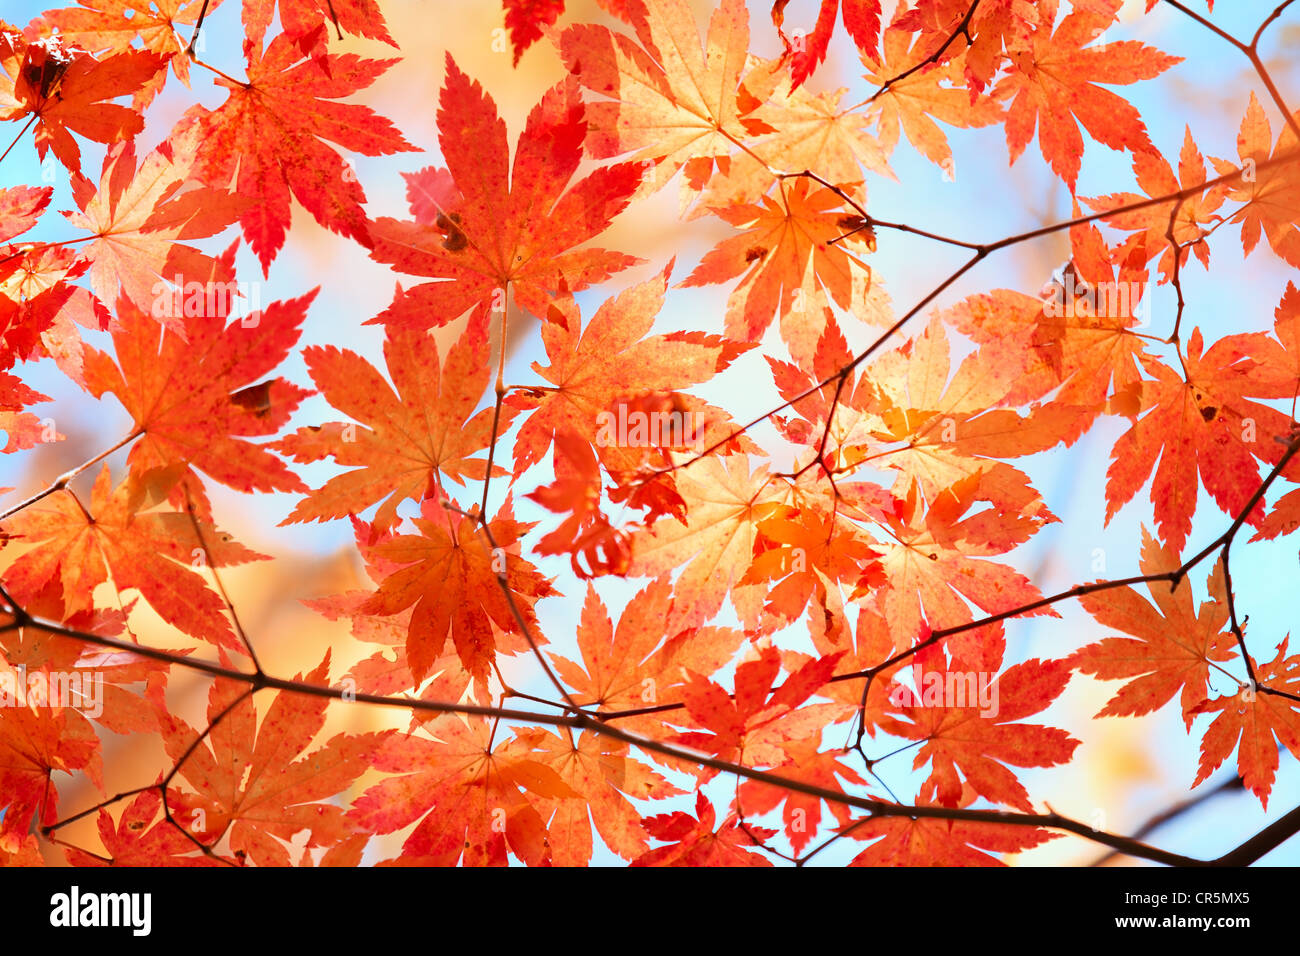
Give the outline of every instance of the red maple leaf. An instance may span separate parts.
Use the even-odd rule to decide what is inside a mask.
[[[383,217],[373,224],[373,257],[400,272],[443,280],[419,285],[401,294],[375,321],[425,328],[448,323],[471,308],[504,310],[507,286],[520,307],[543,317],[550,297],[562,289],[577,291],[641,261],[636,258],[600,249],[573,249],[603,231],[628,202],[641,180],[641,166],[629,163],[600,167],[565,191],[582,158],[588,121],[574,80],[552,86],[530,113],[511,166],[505,127],[490,96],[458,67],[448,52],[446,80],[439,98],[439,141],[459,198],[453,197],[428,220],[402,221]]]
[[[291,194],[324,227],[368,245],[371,238],[362,205],[367,200],[353,168],[326,140],[369,157],[415,150],[390,122],[364,106],[331,102],[369,86],[397,61],[364,59],[350,54],[306,58],[288,33],[276,37],[264,51],[258,43],[247,48],[247,82],[241,83],[219,77],[216,82],[230,91],[227,101],[212,112],[200,108],[188,114],[188,120],[197,123],[204,143],[198,171],[203,181],[255,200],[239,217],[244,236],[258,257],[265,274],[283,245],[289,227]]]

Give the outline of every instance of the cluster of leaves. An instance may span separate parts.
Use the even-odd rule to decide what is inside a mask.
[[[602,0],[615,25],[557,25],[563,0],[505,0],[515,56],[546,35],[568,74],[540,97],[512,149],[492,96],[448,55],[436,120],[443,163],[406,174],[411,218],[371,218],[348,153],[377,157],[415,149],[387,119],[346,99],[398,62],[329,52],[343,31],[395,46],[376,0],[244,0],[245,80],[209,67],[185,38],[220,0],[86,0],[17,28],[0,22],[0,117],[69,172],[74,200],[67,240],[22,242],[53,200],[48,186],[0,190],[0,423],[10,455],[48,440],[22,365],[45,358],[97,400],[115,399],[135,422],[122,441],[1,514],[4,673],[101,674],[109,686],[100,716],[37,702],[0,707],[0,863],[37,863],[54,846],[73,864],[356,865],[374,835],[406,832],[396,864],[586,864],[597,843],[637,865],[799,864],[839,838],[861,842],[854,864],[989,864],[1072,831],[1138,856],[1177,857],[1036,808],[1017,771],[1068,764],[1080,741],[1034,721],[1080,672],[1123,684],[1098,716],[1144,717],[1176,698],[1188,730],[1206,713],[1197,785],[1236,752],[1241,780],[1266,805],[1283,748],[1300,757],[1299,655],[1253,660],[1234,604],[1228,551],[1242,527],[1268,539],[1300,528],[1300,487],[1267,506],[1271,484],[1300,481],[1294,403],[1300,388],[1300,290],[1289,284],[1269,329],[1205,342],[1199,328],[1182,335],[1181,269],[1209,262],[1213,232],[1236,223],[1246,255],[1259,245],[1300,268],[1300,124],[1261,67],[1260,83],[1285,120],[1277,133],[1252,95],[1232,158],[1205,160],[1188,128],[1174,170],[1116,87],[1154,78],[1181,61],[1135,41],[1097,42],[1117,18],[1117,0],[914,0],[884,19],[877,0],[823,0],[811,34],[786,35],[787,0],[771,8],[786,50],[774,59],[753,54],[746,4],[721,0],[702,32],[685,0]],[[212,481],[241,493],[295,492],[285,523],[349,520],[373,587],[309,602],[377,650],[343,674],[331,674],[329,653],[291,680],[265,673],[221,586],[218,569],[265,559],[219,530],[208,492]],[[1130,155],[1138,191],[1076,198],[1074,219],[996,242],[963,241],[872,218],[866,192],[904,138],[931,163],[952,168],[942,126],[1003,129],[1012,164],[1036,135],[1044,161],[1075,196],[1085,140]],[[1057,518],[1014,459],[1066,446],[1111,417],[1124,420],[1105,485],[1108,520],[1150,481],[1155,535],[1143,533],[1140,575],[1045,596],[1006,556]],[[316,291],[237,316],[235,250],[242,239],[269,277],[297,205],[411,282],[367,323],[383,334],[384,370],[333,344],[302,348],[310,383],[275,376],[297,344]],[[733,230],[677,284],[729,288],[721,328],[655,333],[676,261],[583,315],[573,295],[642,263],[592,244],[622,212],[678,179],[682,220],[715,217]],[[959,300],[908,337],[903,328],[954,280],[994,252],[1051,233],[1069,233],[1072,280],[1035,293],[1001,288]],[[869,260],[886,235],[904,230],[969,252],[970,260],[912,309],[896,315]],[[101,732],[156,736],[169,758],[154,780],[86,809],[59,806],[54,770],[102,781]],[[1075,598],[1112,636],[1057,659],[1006,660],[1005,623]],[[143,159],[133,145],[168,78],[186,84],[207,69],[226,101],[188,110]],[[775,409],[749,424],[691,392],[740,362],[772,381]],[[877,91],[857,105],[807,87],[841,21]],[[1169,337],[1142,332],[1138,297],[1117,309],[1091,291],[1143,285],[1151,262],[1180,299]],[[901,693],[908,676],[997,675],[1000,706]],[[408,709],[408,729],[319,737],[330,705]],[[865,740],[901,742],[922,777],[913,801],[899,800],[880,780]],[[168,677],[180,667],[211,676],[205,726],[192,727],[168,705]],[[551,652],[535,609],[543,599],[583,601],[573,654]],[[181,652],[144,646],[130,628],[138,601],[198,646]],[[1185,560],[1200,482],[1226,516],[1223,536]],[[541,337],[533,381],[506,383],[504,358],[510,331]],[[524,655],[554,692],[547,698],[514,690],[500,659]],[[609,576],[647,579],[614,621],[596,583]],[[302,401],[315,391],[342,417],[287,430]],[[101,467],[85,502],[69,483],[128,446],[124,476]],[[550,528],[515,517],[514,485],[556,517]],[[94,814],[102,848],[69,845],[63,827]],[[1190,570],[1213,557],[1208,600],[1194,607]],[[293,468],[326,460],[338,473],[311,489]],[[82,173],[85,140],[106,147],[98,183]],[[740,781],[723,807],[701,789],[720,774]],[[237,228],[240,237],[218,254],[191,245]],[[538,566],[567,555],[573,576],[559,583]],[[432,330],[458,323],[453,344],[440,350]],[[1212,696],[1212,670],[1235,688]],[[747,821],[777,813],[780,831]]]

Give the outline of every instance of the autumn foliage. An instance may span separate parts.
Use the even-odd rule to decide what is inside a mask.
[[[504,0],[509,61],[552,56],[566,78],[539,93],[523,127],[509,134],[492,92],[513,75],[474,76],[447,53],[435,99],[438,157],[405,166],[406,216],[375,216],[354,160],[416,152],[411,133],[355,99],[400,61],[381,0],[85,0],[18,26],[0,22],[0,119],[12,133],[0,202],[0,443],[12,475],[0,512],[0,865],[583,865],[616,857],[636,865],[800,865],[833,845],[856,865],[989,865],[1061,838],[1171,864],[1190,858],[1053,810],[1025,782],[1068,766],[1091,730],[1048,714],[1086,675],[1111,693],[1096,718],[1142,723],[1169,706],[1201,752],[1180,783],[1195,789],[1227,763],[1266,808],[1282,761],[1300,760],[1300,662],[1285,634],[1248,631],[1231,573],[1241,547],[1300,529],[1300,288],[1253,289],[1232,335],[1208,336],[1183,293],[1183,276],[1244,252],[1300,268],[1300,119],[1258,55],[1259,40],[1288,5],[1232,44],[1254,78],[1231,156],[1208,156],[1190,124],[1181,142],[1154,142],[1130,94],[1184,61],[1134,39],[1104,39],[1119,23],[1120,0],[719,1],[702,22],[685,0],[602,0],[585,23],[560,0]],[[1073,217],[999,239],[975,217],[959,237],[873,216],[871,192],[906,148],[951,172],[948,128],[967,130],[1018,164],[1042,163],[1067,191]],[[295,674],[262,667],[266,636],[242,624],[227,569],[282,561],[234,538],[229,493],[276,508],[281,526],[339,523],[365,582],[336,594],[299,580],[286,597],[351,630],[346,641],[297,636]],[[1067,452],[1087,435],[1106,435],[1105,515],[1140,514],[1130,570],[1045,594],[1018,549],[1059,519],[1018,458]],[[347,266],[249,310],[245,290],[269,279],[304,215],[395,275],[364,316],[324,308]],[[28,372],[40,366],[132,421],[62,476],[31,464],[60,434]],[[1068,237],[1069,262],[1047,286],[941,296],[980,263],[1046,236]],[[723,236],[699,255],[655,259],[608,247],[611,225],[669,190],[683,236]],[[872,257],[904,234],[964,257],[919,302],[895,304]],[[1070,604],[1096,626],[1012,653],[1009,637],[1030,618],[1055,618]],[[218,15],[243,36],[243,75],[217,69],[195,41]],[[110,734],[151,755],[151,771],[123,790],[104,785]],[[870,95],[858,101],[819,82],[832,50],[857,51]],[[1132,172],[1106,195],[1077,195],[1084,162],[1111,150]],[[7,178],[22,150],[66,178],[75,206],[54,212],[55,188]],[[715,287],[726,303],[682,326],[672,315],[674,290]],[[1146,2],[1214,29],[1214,5]],[[175,688],[180,673],[206,680],[206,700],[186,708]],[[538,611],[568,602],[576,627],[555,634]],[[334,729],[342,710],[384,714],[388,724]],[[732,407],[708,386],[726,372],[747,394]],[[1172,289],[1178,311],[1151,325],[1144,307]],[[162,619],[173,640],[159,644],[139,630],[144,614]],[[381,59],[340,51],[348,35],[389,53]],[[180,88],[193,105],[173,116],[157,106]],[[1247,864],[1269,848],[1256,845],[1220,860]],[[522,377],[506,366],[512,349],[532,360]],[[308,398],[328,404],[328,420],[305,415]],[[246,247],[261,273],[236,266]]]

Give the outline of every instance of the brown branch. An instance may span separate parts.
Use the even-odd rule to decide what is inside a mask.
[[[122,448],[144,433],[138,428],[111,447],[60,476],[53,482],[37,493],[0,513],[0,522],[40,501],[58,491],[65,489],[72,480],[96,464]]]
[[[852,112],[863,106],[873,103],[898,83],[933,64],[937,64],[958,36],[965,36],[969,45],[971,41],[969,27],[980,0],[973,0],[967,11],[942,44],[932,53],[915,64],[889,79],[865,101],[851,108],[848,112]]]
[[[1269,93],[1275,105],[1296,137],[1300,140],[1300,125],[1282,97],[1266,67],[1258,53],[1257,45],[1267,26],[1279,17],[1292,0],[1287,0],[1274,10],[1262,23],[1249,44],[1244,43],[1220,28],[1205,17],[1195,12],[1177,0],[1165,0],[1165,2],[1186,15],[1235,47],[1247,57]]]
[[[207,565],[211,572],[218,591],[228,610],[235,630],[257,672],[261,674],[262,668],[254,648],[241,623],[237,612],[225,588],[217,569],[217,564],[203,534],[201,525],[195,512],[188,486],[182,484],[186,503],[186,510],[205,557]]]
[[[1080,225],[1190,197],[1219,185],[1240,179],[1245,170],[1238,168],[1214,179],[1158,197],[1152,197],[1121,206],[1060,221],[987,243],[973,243],[931,235],[935,239],[973,250],[975,254],[928,293],[902,317],[882,333],[865,349],[839,370],[736,429],[688,458],[649,472],[643,482],[689,466],[708,457],[773,416],[812,396],[864,362],[945,290],[983,259],[995,252]],[[1300,160],[1300,148],[1255,164],[1256,172]],[[776,175],[781,176],[807,176],[825,183],[809,171]],[[865,214],[868,226],[878,222]],[[887,229],[897,224],[879,223]],[[828,420],[834,413],[833,407],[828,414]],[[850,200],[857,210],[862,207]]]
[[[1160,827],[1219,796],[1245,789],[1241,777],[1235,774],[1217,786],[1180,802],[1148,818],[1131,836],[1135,839],[1143,840]],[[1100,867],[1122,853],[1112,850],[1088,864],[1089,867]]]

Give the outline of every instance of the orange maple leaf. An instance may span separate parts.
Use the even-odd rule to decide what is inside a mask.
[[[163,321],[169,330],[185,338],[184,303],[186,287],[190,282],[203,283],[222,271],[212,258],[178,240],[203,238],[220,232],[237,219],[245,205],[221,190],[209,188],[190,189],[176,195],[187,182],[202,147],[191,126],[163,143],[136,167],[134,143],[119,143],[107,151],[98,189],[78,173],[73,176],[73,194],[81,213],[65,213],[72,225],[94,234],[80,252],[91,262],[89,278],[96,295],[105,303],[117,301],[119,289],[136,307]],[[220,276],[222,281],[231,282],[234,273]],[[181,309],[172,308],[179,300]]]
[[[1289,123],[1284,125],[1271,154],[1272,133],[1268,118],[1252,90],[1249,105],[1236,138],[1240,165],[1211,157],[1211,161],[1220,175],[1231,175],[1240,167],[1243,171],[1240,177],[1225,184],[1227,200],[1244,204],[1230,217],[1230,222],[1241,223],[1241,238],[1245,255],[1249,255],[1257,245],[1262,231],[1274,252],[1292,266],[1300,267],[1300,179],[1292,165],[1300,159],[1296,137]],[[1257,167],[1270,160],[1275,164],[1262,171]]]
[[[515,610],[536,643],[544,643],[532,605],[538,598],[560,594],[534,566],[519,556],[520,538],[534,526],[514,519],[509,499],[489,526],[497,551],[491,551],[474,518],[449,512],[434,498],[426,498],[421,504],[421,517],[413,520],[420,534],[391,536],[366,547],[366,554],[400,566],[381,580],[378,589],[362,607],[363,613],[392,615],[413,607],[405,650],[411,671],[419,681],[429,674],[432,664],[450,637],[466,670],[485,686],[498,649],[512,654],[528,647]],[[503,593],[502,584],[510,589],[512,601]]]
[[[22,554],[4,573],[5,584],[21,604],[32,600],[52,581],[61,584],[65,618],[93,607],[92,591],[111,576],[118,591],[136,589],[164,620],[191,636],[237,650],[242,648],[224,615],[226,604],[190,566],[197,555],[219,567],[268,558],[238,544],[202,519],[188,514],[153,510],[177,481],[178,470],[153,470],[129,477],[113,490],[109,469],[105,465],[94,483],[89,510],[67,490],[60,491],[8,518],[3,524],[4,535],[44,546]]]
[[[1074,191],[1084,149],[1079,122],[1097,142],[1119,151],[1148,152],[1153,149],[1138,110],[1125,100],[1096,84],[1127,84],[1153,78],[1183,60],[1134,41],[1119,41],[1088,46],[1113,22],[1113,16],[1086,10],[1073,10],[1051,31],[1048,23],[1007,52],[1015,69],[996,84],[994,97],[1012,99],[1005,118],[1008,149],[1013,163],[1020,157],[1038,126],[1040,150],[1054,172]]]
[[[948,806],[960,806],[964,783],[980,796],[1030,813],[1032,807],[1026,790],[1009,767],[1049,767],[1067,763],[1080,742],[1059,728],[1019,722],[1047,708],[1062,692],[1072,676],[1068,660],[1042,661],[1035,658],[1015,665],[994,677],[993,671],[1000,668],[1000,655],[986,654],[980,663],[988,666],[978,672],[967,669],[975,660],[946,659],[942,647],[935,645],[914,655],[914,675],[921,677],[916,688],[897,685],[890,703],[901,719],[886,715],[879,724],[890,735],[924,742],[914,755],[914,770],[930,764],[930,773],[920,789],[920,799]]]
[[[696,791],[695,817],[683,811],[646,817],[641,823],[653,838],[668,844],[648,851],[632,861],[631,866],[744,866],[769,867],[773,865],[767,857],[756,850],[762,840],[772,837],[776,831],[749,825],[741,826],[736,814],[729,814],[719,827],[714,807],[702,792]]]
[[[127,461],[136,472],[180,464],[200,470],[225,485],[243,491],[263,490],[306,491],[306,486],[276,456],[247,439],[279,432],[307,392],[279,377],[257,381],[285,359],[300,335],[300,327],[318,290],[293,300],[275,303],[226,324],[227,311],[235,303],[227,282],[204,283],[200,304],[184,319],[186,336],[179,335],[123,297],[118,300],[118,326],[113,332],[114,357],[91,347],[85,347],[86,386],[97,398],[111,392],[132,417],[138,437]],[[203,514],[209,511],[201,483],[190,475],[183,486]],[[229,270],[231,259],[224,257],[218,266]],[[182,504],[185,497],[179,493],[173,500]]]
[[[1210,575],[1207,583],[1211,599],[1193,611],[1190,581],[1184,576],[1172,592],[1165,580],[1147,584],[1154,607],[1133,588],[1110,589],[1080,596],[1080,603],[1100,624],[1120,629],[1133,637],[1110,637],[1080,649],[1069,659],[1075,668],[1103,680],[1130,679],[1095,716],[1138,716],[1158,710],[1178,693],[1186,726],[1190,729],[1196,707],[1205,701],[1211,667],[1235,657],[1236,649],[1232,633],[1223,630],[1229,618],[1223,569],[1220,561]],[[1143,527],[1141,569],[1145,575],[1174,571],[1182,565],[1177,554],[1153,539]]]
[[[644,764],[630,756],[630,745],[593,733],[579,733],[571,740],[549,731],[535,729],[536,758],[553,769],[579,798],[553,799],[554,812],[548,824],[553,863],[558,866],[588,865],[593,851],[592,822],[606,846],[625,859],[637,857],[648,848],[647,833],[641,825],[641,814],[628,799],[666,799],[683,792]]]
[[[394,775],[369,788],[354,803],[348,818],[369,832],[390,833],[416,823],[396,863],[415,865],[506,865],[508,851],[532,866],[551,860],[546,823],[538,809],[550,800],[580,797],[534,748],[543,732],[524,729],[493,744],[492,720],[445,715],[426,726],[436,740],[414,735],[393,735],[371,754],[374,768]]]
[[[389,732],[335,735],[317,749],[307,750],[324,725],[328,697],[281,690],[276,694],[259,725],[256,707],[242,682],[216,679],[208,694],[207,718],[209,723],[231,708],[196,746],[197,731],[165,709],[160,716],[167,753],[194,791],[181,793],[177,804],[193,818],[189,826],[199,840],[210,845],[227,833],[234,858],[261,866],[289,866],[291,858],[285,843],[304,830],[309,830],[308,847],[331,847],[351,835],[353,830],[342,809],[329,800],[346,789],[368,768],[369,756],[382,746]],[[307,675],[296,675],[293,680],[319,686],[328,686],[329,651],[320,665]]]
[[[1173,275],[1174,246],[1170,244],[1170,233],[1178,249],[1180,264],[1186,262],[1189,255],[1195,253],[1202,265],[1208,267],[1209,253],[1206,224],[1223,218],[1214,214],[1224,200],[1224,186],[1219,186],[1184,198],[1151,205],[1138,210],[1104,217],[1102,221],[1115,228],[1133,233],[1115,252],[1116,261],[1146,263],[1158,256],[1163,281],[1169,281]],[[1133,168],[1139,185],[1147,195],[1119,192],[1082,200],[1093,210],[1102,211],[1140,203],[1148,199],[1168,195],[1203,185],[1206,180],[1205,163],[1191,136],[1190,127],[1185,127],[1185,136],[1179,158],[1179,171],[1176,179],[1168,161],[1155,151],[1134,153]]]
[[[274,444],[277,450],[301,464],[332,457],[336,463],[354,469],[332,478],[299,502],[282,524],[327,520],[361,512],[381,500],[374,524],[386,531],[399,521],[395,510],[404,499],[419,501],[437,491],[444,476],[461,485],[466,477],[480,481],[488,475],[487,461],[476,456],[492,443],[493,409],[484,409],[474,414],[490,376],[486,321],[481,320],[470,324],[441,362],[435,338],[422,331],[389,328],[383,347],[391,387],[371,364],[356,353],[331,346],[312,346],[302,351],[313,380],[329,403],[361,424],[337,423],[302,428]],[[497,434],[508,428],[515,409],[503,408]],[[499,465],[493,467],[493,475],[506,474]]]
[[[243,233],[268,276],[270,265],[282,246],[290,223],[290,194],[324,227],[369,245],[368,221],[361,207],[367,199],[354,171],[340,154],[325,144],[326,140],[370,157],[415,150],[391,123],[365,106],[330,102],[369,86],[397,60],[368,60],[350,54],[305,58],[289,34],[280,34],[263,52],[260,43],[248,46],[247,82],[241,84],[218,76],[216,82],[230,90],[226,103],[211,112],[198,107],[186,116],[197,124],[204,144],[197,171],[205,182],[256,200],[239,216]]]
[[[677,742],[728,761],[749,765],[773,765],[785,762],[784,744],[803,739],[827,725],[826,714],[841,709],[836,705],[801,706],[829,680],[844,651],[807,660],[774,689],[774,683],[781,670],[781,658],[775,647],[765,646],[754,660],[744,661],[736,667],[734,693],[729,694],[720,685],[699,674],[691,674],[682,691],[685,714],[676,714],[672,722],[704,728],[677,734]],[[705,777],[717,772],[707,768],[699,772]]]
[[[540,331],[550,365],[533,364],[533,369],[553,386],[537,390],[521,388],[506,399],[508,407],[533,410],[521,426],[514,445],[515,466],[521,470],[542,461],[554,435],[566,430],[599,444],[599,420],[620,398],[651,392],[673,392],[710,379],[749,347],[703,332],[675,332],[646,337],[661,308],[671,268],[671,261],[661,274],[604,302],[583,328],[576,305],[571,299],[554,302],[548,309]]]
[[[1193,788],[1206,780],[1236,748],[1238,752],[1237,770],[1245,787],[1256,794],[1265,810],[1279,764],[1278,742],[1294,756],[1300,758],[1300,712],[1296,705],[1296,696],[1300,689],[1300,656],[1287,656],[1288,637],[1279,644],[1275,658],[1262,666],[1252,661],[1257,686],[1246,685],[1238,692],[1201,703],[1194,712],[1217,714],[1202,739],[1199,765]]]
[[[871,312],[866,302],[871,289],[871,268],[858,257],[875,250],[875,236],[868,230],[855,230],[843,223],[843,199],[832,190],[813,186],[809,178],[798,178],[786,184],[779,198],[765,195],[760,203],[713,208],[714,214],[744,232],[726,239],[708,253],[681,286],[688,287],[722,283],[744,276],[728,298],[725,326],[726,337],[739,342],[758,342],[776,314],[781,316],[781,333],[787,341],[795,340],[804,310],[811,310],[814,289],[825,292],[837,305],[864,317]],[[811,270],[813,285],[805,278]],[[796,303],[796,295],[806,300]]]
[[[143,129],[143,118],[135,109],[106,101],[137,92],[165,68],[168,58],[151,52],[132,50],[100,59],[88,51],[67,47],[57,35],[28,42],[22,34],[0,21],[0,66],[11,80],[7,88],[0,82],[0,122],[29,116],[36,121],[34,136],[38,154],[42,159],[50,150],[71,173],[80,173],[81,154],[72,132],[105,145],[132,138]]]
[[[58,819],[58,792],[50,774],[55,771],[71,773],[82,771],[102,790],[102,762],[99,740],[88,720],[77,711],[69,707],[14,705],[11,697],[9,705],[0,709],[0,793],[4,794],[5,810],[0,823],[0,852],[17,852],[26,841],[31,827],[51,824]]]
[[[431,220],[402,221],[384,217],[373,223],[373,258],[400,272],[443,280],[425,283],[400,293],[392,305],[372,321],[424,329],[444,325],[469,310],[506,309],[503,290],[510,288],[518,306],[543,317],[552,296],[563,289],[578,291],[642,261],[636,258],[600,249],[572,250],[603,231],[628,202],[641,179],[641,167],[628,163],[600,167],[565,191],[582,158],[588,119],[573,80],[552,86],[529,115],[511,167],[505,126],[490,95],[461,71],[448,52],[446,80],[439,99],[439,141],[455,186]]]
[[[1143,416],[1115,442],[1107,472],[1106,523],[1132,498],[1156,468],[1150,495],[1161,539],[1180,552],[1190,531],[1197,498],[1198,476],[1220,508],[1227,514],[1240,514],[1259,485],[1259,467],[1254,457],[1275,458],[1284,450],[1272,437],[1290,434],[1291,419],[1272,407],[1253,401],[1251,397],[1273,398],[1292,393],[1273,374],[1257,375],[1262,363],[1256,356],[1275,354],[1275,347],[1264,333],[1247,333],[1220,339],[1206,352],[1200,329],[1196,328],[1186,344],[1185,376],[1153,358],[1143,355],[1140,360],[1155,380],[1142,383]],[[1265,516],[1262,502],[1245,516],[1248,523],[1256,524]]]
[[[749,37],[748,13],[743,0],[723,0],[712,13],[703,49],[691,5],[684,0],[642,0],[628,9],[640,45],[627,36],[593,24],[574,24],[561,35],[561,53],[569,70],[591,91],[607,98],[589,105],[590,130],[586,147],[596,159],[634,152],[635,166],[646,169],[645,192],[659,190],[685,165],[681,199],[683,209],[707,180],[716,160],[728,156],[746,133],[736,95],[746,66]]]
[[[930,44],[923,38],[914,39],[906,25],[895,23],[884,33],[880,60],[864,58],[868,71],[865,77],[881,87],[868,113],[877,117],[880,144],[888,154],[895,148],[901,132],[918,152],[943,169],[950,180],[956,177],[951,148],[946,136],[935,121],[959,128],[977,128],[992,125],[1002,118],[1002,109],[991,96],[978,97],[972,102],[971,92],[959,88],[966,60],[960,55],[940,65],[922,66],[930,55]]]
[[[658,738],[673,733],[665,719],[672,715],[664,708],[681,703],[688,670],[709,675],[726,665],[745,639],[742,631],[724,627],[692,628],[666,634],[664,624],[672,603],[672,588],[667,578],[656,578],[626,602],[616,629],[594,586],[589,583],[577,632],[577,645],[582,665],[553,652],[548,654],[558,675],[573,691],[574,701],[603,713],[640,712],[619,719],[619,725],[637,733]]]
[[[656,576],[683,568],[674,585],[674,604],[666,625],[669,634],[705,623],[718,612],[729,593],[741,620],[748,627],[758,626],[767,589],[761,584],[740,584],[753,560],[757,532],[754,518],[763,504],[784,502],[789,494],[789,484],[771,478],[762,464],[751,475],[747,455],[731,455],[724,458],[707,457],[675,473],[676,489],[687,504],[686,521],[661,517],[651,528],[637,532],[631,540],[632,558],[628,573],[633,576]]]

